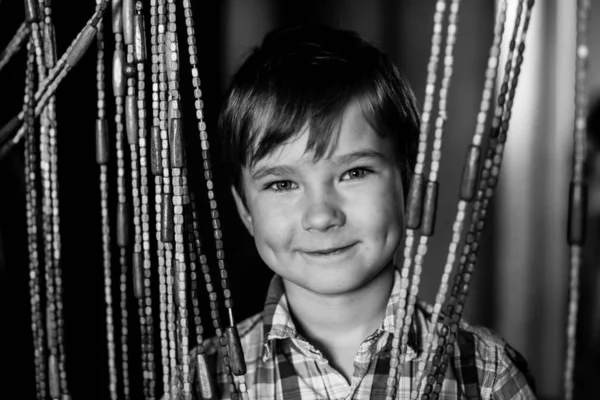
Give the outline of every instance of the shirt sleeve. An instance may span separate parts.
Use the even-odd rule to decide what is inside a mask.
[[[498,361],[498,369],[492,392],[492,399],[497,400],[507,400],[536,399],[535,388],[535,382],[524,357],[509,345],[505,344],[503,353]]]

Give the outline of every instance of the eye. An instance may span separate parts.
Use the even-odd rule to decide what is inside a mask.
[[[344,180],[356,180],[365,178],[367,176],[373,172],[371,169],[364,167],[358,167],[352,169],[348,171],[343,174],[341,179]]]
[[[279,181],[271,182],[266,185],[265,184],[265,189],[277,192],[283,192],[291,190],[296,188],[297,186],[296,184],[291,181],[287,180],[281,180]]]

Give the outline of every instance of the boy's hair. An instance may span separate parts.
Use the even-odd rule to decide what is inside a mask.
[[[234,76],[219,118],[219,131],[223,141],[224,160],[234,186],[244,200],[241,182],[242,167],[250,167],[308,127],[310,131],[306,151],[314,151],[315,161],[332,152],[336,144],[342,117],[349,104],[354,101],[358,102],[365,118],[379,135],[391,137],[397,149],[397,158],[401,171],[405,196],[408,190],[418,144],[419,120],[415,98],[407,82],[398,69],[385,54],[353,32],[312,25],[274,31],[268,34],[260,47],[255,48]]]

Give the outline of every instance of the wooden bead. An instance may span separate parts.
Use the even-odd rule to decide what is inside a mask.
[[[123,33],[122,7],[121,6],[122,0],[112,0],[112,30],[114,34]]]
[[[56,355],[52,354],[49,357],[49,361],[48,365],[49,369],[49,390],[51,398],[56,399],[60,397],[59,373],[58,362]]]
[[[124,40],[125,45],[129,45],[133,44],[134,38],[134,29],[135,1],[133,0],[122,0],[122,21]]]
[[[204,400],[212,400],[217,398],[216,396],[215,383],[213,379],[213,376],[210,372],[206,356],[203,352],[196,355],[197,367],[197,377],[200,389],[201,398]]]
[[[129,218],[128,207],[127,203],[119,203],[117,207],[117,245],[120,247],[127,247],[129,243]]]
[[[96,37],[97,29],[91,25],[87,25],[83,30],[79,38],[68,55],[66,59],[66,64],[72,67],[76,65],[87,51],[95,37]]]
[[[139,63],[146,61],[147,55],[145,30],[144,15],[137,13],[134,18],[134,60]]]
[[[174,239],[173,218],[173,214],[172,195],[169,193],[162,193],[162,210],[161,233],[161,240],[164,242],[172,242]]]
[[[105,118],[96,120],[96,160],[98,164],[102,165],[107,163],[109,158],[108,128],[107,122]]]
[[[45,63],[47,68],[53,68],[55,63],[56,57],[56,44],[55,35],[54,24],[44,24],[44,31],[43,42],[45,58]]]
[[[8,138],[12,137],[15,132],[22,126],[23,120],[17,115],[4,125],[0,130],[0,145],[4,145],[4,143]]]
[[[246,372],[246,366],[243,351],[240,340],[239,334],[235,326],[230,326],[225,329],[225,335],[227,336],[228,344],[228,353],[231,360],[231,367],[233,374],[237,376],[244,375]]]
[[[467,158],[464,166],[460,188],[459,196],[461,200],[468,201],[472,201],[476,192],[476,185],[479,168],[481,150],[479,146],[470,146],[467,154]]]
[[[420,174],[415,174],[412,179],[407,201],[406,218],[406,225],[408,229],[418,229],[421,224],[423,201],[424,176]]]
[[[27,22],[39,22],[39,16],[38,1],[36,0],[25,0],[25,18]]]
[[[569,201],[568,224],[568,232],[567,241],[569,245],[583,245],[586,238],[586,227],[587,205],[587,184],[580,182],[571,182],[569,189]]]
[[[171,118],[170,122],[169,131],[169,142],[171,158],[170,161],[172,166],[178,168],[185,167],[185,146],[183,140],[183,131],[182,120],[179,118]]]
[[[438,190],[439,182],[427,181],[424,199],[423,210],[423,217],[421,233],[425,236],[433,236],[435,229],[436,216],[437,210]]]
[[[138,140],[138,115],[137,100],[135,95],[126,95],[125,108],[126,128],[127,138],[130,145],[137,144]]]
[[[132,263],[133,275],[133,289],[134,295],[137,299],[141,299],[143,296],[143,274],[142,270],[143,266],[143,256],[142,252],[137,251],[133,253]]]
[[[159,127],[153,126],[151,129],[151,170],[153,175],[160,176],[162,173],[162,162],[161,153],[162,147],[161,142],[160,131]]]
[[[113,54],[113,91],[115,96],[124,96],[125,94],[124,63],[125,65],[125,55],[124,50],[116,49]]]

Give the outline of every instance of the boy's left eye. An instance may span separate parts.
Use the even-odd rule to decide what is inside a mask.
[[[343,174],[341,180],[351,180],[362,179],[366,177],[368,175],[374,171],[364,167],[358,167],[352,169],[348,171]]]

